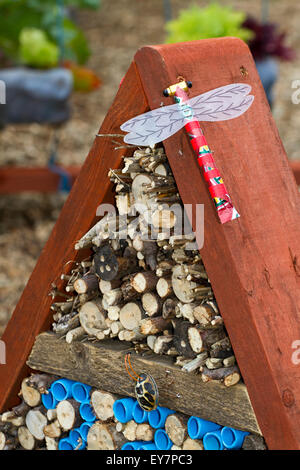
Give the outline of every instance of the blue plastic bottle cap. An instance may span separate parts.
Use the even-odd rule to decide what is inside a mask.
[[[54,398],[58,401],[61,401],[72,397],[72,386],[75,382],[72,380],[64,378],[60,379],[59,379],[52,383],[50,390],[53,394]]]
[[[53,409],[56,407],[57,403],[57,401],[53,396],[51,392],[46,393],[42,394],[42,402],[46,409]]]
[[[220,437],[219,438],[218,432],[214,433],[215,432],[205,434],[203,439],[204,449],[207,450],[223,450],[224,448],[223,444]]]
[[[137,422],[136,423],[140,424],[148,421],[148,412],[147,412],[141,408],[138,402],[136,402],[133,407],[132,414],[133,419]]]
[[[96,417],[91,406],[90,407],[89,403],[82,403],[79,408],[80,414],[84,421],[93,422],[96,420]]]
[[[119,421],[122,422],[126,419],[126,409],[123,403],[121,402],[115,402],[115,416],[117,416]]]
[[[58,401],[62,401],[63,400],[67,397],[67,393],[66,389],[63,384],[57,383],[56,383],[53,388],[53,393]]]
[[[228,427],[227,428],[223,428],[222,433],[222,438],[224,443],[224,445],[226,441],[226,445],[230,446],[235,442],[236,438],[234,433],[232,429]]]
[[[123,423],[125,423],[131,420],[132,416],[133,408],[136,402],[136,400],[130,397],[126,398],[123,398],[116,401],[115,402],[113,406],[113,410],[115,418],[119,421]]]
[[[161,414],[159,410],[160,409],[156,409],[151,411],[150,419],[150,423],[152,427],[156,428],[160,425],[161,419]]]
[[[77,382],[73,384],[72,388],[72,392],[73,398],[77,401],[81,403],[85,403],[89,401],[89,396],[91,388],[92,387],[87,385],[79,382]]]
[[[155,434],[154,439],[155,444],[158,450],[168,450],[172,447],[173,443],[172,442],[168,436],[165,430],[161,429],[158,429]]]
[[[140,450],[157,450],[157,448],[154,442],[150,442],[146,444],[145,444],[140,447]]]
[[[150,411],[148,415],[148,421],[150,425],[151,426],[156,429],[164,427],[166,419],[169,415],[174,413],[174,411],[164,407],[163,407],[158,406],[155,410]]]
[[[199,428],[198,420],[194,417],[190,417],[188,421],[188,433],[191,439],[196,439],[200,431]]]
[[[134,446],[129,442],[125,443],[122,447],[121,450],[135,450]]]
[[[83,438],[80,432],[80,428],[75,428],[77,429],[72,429],[69,434],[69,439],[75,451],[75,447],[76,449],[77,450],[83,450],[86,446],[86,442]]]
[[[68,438],[64,438],[66,439],[61,439],[58,444],[58,449],[61,450],[74,450],[74,449]]]
[[[92,422],[83,422],[80,427],[79,429],[83,439],[86,441],[87,440],[87,436],[91,426],[92,426]]]

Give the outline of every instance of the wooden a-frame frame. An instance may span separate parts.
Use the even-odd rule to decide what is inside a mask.
[[[255,100],[250,109],[236,120],[214,123],[203,123],[204,132],[235,205],[242,217],[221,226],[187,137],[183,130],[163,142],[183,203],[195,205],[201,203],[205,205],[205,242],[201,253],[260,427],[270,449],[300,449],[300,368],[292,360],[292,343],[300,338],[299,292],[300,272],[300,227],[299,194],[274,122],[249,49],[242,41],[234,38],[223,38],[171,45],[144,47],[138,51],[130,67],[100,130],[102,134],[120,133],[120,124],[132,117],[154,108],[172,103],[172,99],[163,97],[161,92],[181,75],[192,82],[191,96],[234,82],[245,82],[251,85]],[[7,365],[0,365],[0,403],[2,411],[15,403],[21,380],[28,371],[26,362],[36,336],[49,328],[51,321],[49,290],[53,281],[60,285],[59,276],[65,263],[75,259],[74,243],[88,230],[95,220],[96,210],[100,203],[112,201],[111,185],[107,177],[108,169],[120,166],[123,150],[115,150],[110,138],[96,138],[87,159],[35,268],[3,336],[7,349]]]

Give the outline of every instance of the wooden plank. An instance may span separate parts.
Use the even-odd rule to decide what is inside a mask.
[[[54,192],[58,190],[60,176],[51,171],[49,168],[44,168],[36,167],[32,168],[14,167],[0,167],[0,194],[7,194],[31,191],[45,193]],[[70,167],[60,167],[70,175],[71,184],[73,184],[80,171],[80,167],[76,166]]]
[[[223,225],[219,223],[216,212],[187,137],[182,130],[165,141],[165,147],[180,193],[183,203],[195,205],[201,203],[205,205],[205,242],[201,254],[222,315],[255,412],[261,429],[270,449],[300,449],[300,368],[291,361],[293,341],[300,339],[300,317],[299,313],[300,293],[299,285],[300,279],[300,228],[299,193],[252,58],[248,47],[236,37],[211,40],[194,41],[190,43],[141,48],[135,58],[146,95],[152,108],[172,104],[172,99],[163,97],[162,90],[175,82],[179,74],[194,83],[189,96],[194,96],[220,86],[235,82],[245,82],[250,84],[255,98],[253,105],[243,116],[231,121],[203,123],[204,133],[213,152],[216,163],[241,217]]]
[[[111,190],[112,186],[107,176],[109,168],[119,168],[124,149],[115,151],[110,138],[96,138],[88,156],[64,206],[59,218],[33,272],[1,339],[6,343],[6,353],[7,363],[0,366],[0,410],[7,409],[16,404],[21,381],[28,373],[26,361],[31,350],[36,335],[50,328],[52,314],[50,312],[51,299],[48,295],[52,282],[56,282],[58,288],[62,283],[60,275],[65,264],[70,260],[75,260],[78,255],[74,249],[74,244],[90,227],[96,220],[96,210],[100,203],[112,202]],[[100,129],[99,133],[106,134],[120,132],[119,126],[125,121],[137,114],[147,111],[148,107],[134,64],[132,64]],[[73,267],[70,262],[65,269]]]
[[[159,393],[159,404],[190,415],[195,415],[218,423],[225,426],[232,426],[236,428],[260,434],[259,428],[245,387],[242,383],[228,388],[218,383],[203,383],[199,375],[181,371],[180,367],[175,367],[170,359],[156,356],[146,357],[132,353],[132,363],[138,372],[146,371],[152,375],[158,385]],[[79,342],[68,344],[63,340],[59,339],[52,333],[42,333],[37,337],[27,363],[33,369],[65,377],[74,380],[79,380],[92,386],[123,395],[134,396],[134,387],[126,371],[124,363],[124,356],[131,344],[112,341],[103,341],[92,344]]]
[[[34,168],[12,167],[0,167],[0,194],[5,194],[18,193],[30,191],[45,193],[49,193],[57,191],[59,183],[59,176],[51,171],[47,168]],[[295,178],[298,185],[300,185],[300,162],[296,161],[289,161]],[[71,183],[72,185],[79,174],[81,167],[77,166],[70,167],[63,167],[71,177]]]

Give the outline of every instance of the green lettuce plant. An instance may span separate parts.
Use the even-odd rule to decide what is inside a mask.
[[[0,0],[0,48],[6,57],[15,63],[24,60],[24,49],[20,42],[20,38],[24,38],[23,32],[33,28],[44,32],[50,44],[55,43],[58,48],[63,41],[63,53],[64,59],[73,61],[79,64],[84,64],[89,57],[90,53],[89,45],[85,36],[81,29],[76,25],[68,15],[67,7],[84,8],[98,8],[100,4],[100,0],[64,0],[63,2],[58,0]],[[29,56],[29,50],[25,54],[25,61],[28,65],[37,66],[43,59],[35,59],[31,64],[28,60]],[[48,57],[54,54],[54,47],[45,47],[48,51]],[[49,62],[43,66],[50,66],[54,59],[52,56]]]
[[[212,3],[205,7],[201,7],[194,5],[187,9],[181,11],[177,19],[169,21],[166,25],[167,36],[166,41],[168,43],[181,42],[208,38],[212,38],[230,36],[238,37],[246,42],[252,38],[253,32],[242,25],[246,18],[246,14],[240,11],[233,10],[231,7],[222,6],[217,3]]]
[[[56,44],[50,41],[44,31],[34,28],[25,28],[21,31],[19,40],[20,44],[19,55],[20,59],[23,64],[41,68],[48,67],[54,67],[58,64],[59,56],[59,49]]]

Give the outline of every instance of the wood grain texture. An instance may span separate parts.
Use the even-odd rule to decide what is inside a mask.
[[[0,194],[15,194],[23,192],[33,192],[49,193],[56,192],[58,188],[60,176],[45,168],[2,167],[0,167]],[[73,184],[80,172],[81,168],[80,166],[75,166],[71,167],[63,167],[71,177],[71,184]],[[297,184],[300,185],[300,162],[296,161],[290,161],[290,165],[294,174]]]
[[[35,168],[11,167],[0,167],[0,194],[7,194],[24,192],[29,191],[39,192],[43,193],[56,192],[59,186],[60,176],[47,168],[33,167]],[[75,166],[71,167],[60,167],[67,172],[70,177],[70,183],[73,184],[80,171],[80,166]]]
[[[144,357],[132,353],[131,362],[135,370],[139,372],[145,371],[153,376],[158,386],[159,392],[159,404],[190,415],[194,415],[226,425],[261,434],[245,386],[241,384],[228,388],[218,383],[203,383],[200,376],[182,371],[173,365],[171,360],[156,355]],[[104,341],[92,344],[79,342],[68,344],[63,340],[57,339],[53,333],[42,333],[37,337],[28,360],[28,365],[34,369],[65,377],[74,380],[79,380],[92,386],[122,395],[134,396],[134,384],[127,374],[124,364],[124,357],[131,345],[127,343]]]
[[[175,82],[179,75],[193,82],[190,97],[233,82],[245,82],[250,84],[255,98],[252,107],[239,118],[230,121],[203,123],[204,132],[226,186],[241,217],[223,225],[218,222],[217,215],[184,129],[166,140],[165,147],[183,202],[195,206],[200,203],[205,206],[205,242],[201,253],[219,308],[224,320],[261,429],[270,449],[300,449],[300,368],[292,363],[292,342],[300,338],[299,291],[300,275],[300,227],[299,196],[297,187],[268,105],[253,59],[246,44],[235,37],[170,45],[143,48],[138,51],[135,58],[146,95],[152,108],[173,103],[172,99],[163,97],[162,90]],[[247,70],[247,76],[241,73],[241,67]]]
[[[111,138],[101,138],[97,137],[65,204],[59,218],[31,276],[19,302],[7,326],[2,339],[6,345],[7,364],[0,366],[0,410],[7,409],[16,404],[21,381],[28,372],[26,362],[37,334],[49,328],[51,321],[50,305],[52,301],[48,294],[51,288],[51,283],[55,281],[59,287],[62,283],[60,276],[65,264],[70,260],[74,260],[80,256],[74,249],[74,244],[90,227],[97,220],[96,211],[99,204],[113,201],[111,190],[112,186],[107,175],[109,169],[119,167],[124,150],[114,150],[115,144],[111,143]],[[114,133],[120,133],[119,127],[123,122],[137,114],[147,111],[148,107],[134,64],[132,64],[101,127],[99,133],[105,134]],[[65,272],[72,267],[72,263],[65,267]]]

